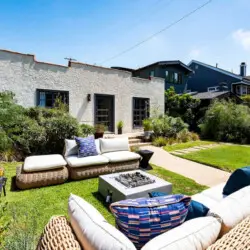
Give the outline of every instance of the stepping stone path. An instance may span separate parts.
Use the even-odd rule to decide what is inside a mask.
[[[176,150],[171,152],[171,154],[180,155],[186,154],[199,151],[207,149],[210,149],[218,146],[221,144],[208,144],[210,145],[205,145],[197,146],[185,149]]]

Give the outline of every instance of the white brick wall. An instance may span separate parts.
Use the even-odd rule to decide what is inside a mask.
[[[71,68],[58,65],[52,65],[45,63],[35,61],[33,55],[27,55],[0,50],[0,91],[7,90],[13,91],[16,95],[17,102],[23,106],[30,107],[36,105],[36,89],[45,89],[69,91],[69,99],[70,113],[81,122],[92,124],[94,123],[94,94],[106,94],[115,95],[115,124],[121,119],[124,123],[123,133],[133,132],[132,121],[132,97],[139,97],[150,98],[150,104],[151,108],[158,108],[160,113],[164,113],[164,79],[154,78],[151,80],[135,78],[131,77],[131,73],[112,69],[77,63],[73,63]],[[87,94],[91,94],[91,102],[87,102]]]

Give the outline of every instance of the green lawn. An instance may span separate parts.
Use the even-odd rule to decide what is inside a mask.
[[[70,193],[72,193],[82,197],[96,207],[111,224],[114,224],[114,218],[107,208],[105,206],[102,199],[98,193],[98,178],[95,178],[86,180],[70,182],[60,185],[22,191],[11,191],[11,181],[15,174],[16,163],[2,164],[5,168],[8,179],[7,186],[7,197],[1,197],[1,202],[8,202],[8,209],[6,213],[10,212],[15,214],[21,224],[25,223],[32,218],[35,217],[37,224],[38,222],[37,231],[40,234],[44,226],[52,215],[67,215],[67,201]],[[198,184],[192,180],[164,169],[160,167],[154,166],[153,170],[148,171],[172,183],[173,185],[173,193],[181,193],[191,195],[199,192],[205,189],[206,187]],[[1,220],[1,213],[0,218]]]
[[[218,168],[231,172],[233,172],[235,169],[250,165],[250,147],[238,145],[223,145],[225,146],[220,146],[210,149],[203,150],[186,154],[180,156],[180,157],[191,160]]]
[[[205,141],[197,140],[199,141],[194,141],[183,143],[179,143],[171,145],[168,145],[164,147],[165,150],[169,152],[177,150],[180,150],[190,148],[192,147],[206,145],[215,144],[216,142],[209,141]]]

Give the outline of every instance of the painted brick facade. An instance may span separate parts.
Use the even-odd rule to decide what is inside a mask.
[[[50,64],[36,61],[34,55],[27,55],[8,51],[0,50],[0,91],[9,90],[15,92],[18,103],[26,107],[36,106],[36,89],[43,89],[69,91],[69,105],[70,113],[82,123],[94,124],[94,94],[106,94],[115,96],[115,124],[120,120],[124,121],[123,133],[133,132],[132,117],[132,98],[137,97],[150,98],[150,107],[158,109],[161,114],[164,112],[164,79],[158,78],[154,78],[150,80],[132,77],[130,72],[78,63],[72,63],[71,67]],[[87,101],[87,94],[91,94],[91,102]]]

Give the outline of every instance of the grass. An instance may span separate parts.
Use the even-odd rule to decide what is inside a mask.
[[[94,178],[80,181],[68,182],[62,185],[53,186],[34,189],[21,191],[11,191],[11,181],[15,175],[15,170],[18,163],[5,163],[1,164],[5,167],[6,175],[8,178],[6,191],[8,192],[6,197],[1,196],[1,202],[8,202],[8,211],[17,210],[19,219],[20,221],[24,221],[28,218],[32,218],[35,214],[39,235],[52,215],[67,215],[67,203],[70,193],[77,195],[82,197],[98,209],[108,222],[114,225],[114,218],[107,208],[104,204],[103,200],[98,193],[98,178]],[[192,195],[201,191],[208,187],[197,184],[197,183],[192,180],[159,167],[153,165],[153,169],[148,172],[153,174],[170,182],[173,184],[173,193],[180,193]]]
[[[250,166],[250,147],[239,145],[223,145],[225,146],[220,146],[213,148],[199,151],[181,155],[180,157],[190,160],[208,165],[227,171],[232,172],[236,169],[246,166]]]
[[[167,151],[170,152],[172,151],[185,149],[197,146],[201,146],[206,145],[215,144],[216,142],[209,141],[205,141],[197,140],[198,141],[193,141],[184,143],[180,143],[171,145],[167,145],[163,148]]]

